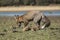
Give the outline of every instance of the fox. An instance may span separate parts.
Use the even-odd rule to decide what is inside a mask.
[[[50,20],[40,11],[29,11],[25,14],[20,16],[16,16],[15,18],[18,25],[19,26],[21,26],[21,23],[24,23],[26,27],[28,25],[30,21],[33,21],[37,26],[38,24],[40,28],[43,29],[48,25],[50,25]],[[44,23],[41,27],[40,24],[41,21]]]

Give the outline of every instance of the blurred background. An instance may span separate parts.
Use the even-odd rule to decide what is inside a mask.
[[[60,0],[0,0],[0,6],[27,6],[25,5],[33,6],[42,6],[53,5],[51,4],[56,5],[60,5]]]
[[[10,16],[21,15],[19,16],[26,14],[28,12],[26,11],[21,11],[19,12],[0,12],[0,16]],[[41,12],[45,14],[43,15],[50,16],[60,16],[60,11],[45,11]]]
[[[8,6],[6,7],[13,6],[15,7],[18,6],[16,7],[20,6],[18,7],[23,6],[51,6],[49,5],[56,7],[54,5],[58,6],[57,5],[59,6],[60,4],[60,0],[0,0],[0,8],[3,7]],[[26,13],[26,11],[23,11],[19,12],[0,12],[0,16],[11,16],[18,15],[22,15]],[[53,16],[51,15],[56,16],[60,16],[60,11],[54,11],[50,12],[46,11],[42,13],[46,14],[44,15]]]

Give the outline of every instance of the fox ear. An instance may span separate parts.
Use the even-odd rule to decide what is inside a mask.
[[[18,17],[20,15],[15,15],[13,16]]]
[[[18,14],[17,16],[19,16]]]
[[[19,16],[20,15],[15,15],[15,19],[17,19]]]

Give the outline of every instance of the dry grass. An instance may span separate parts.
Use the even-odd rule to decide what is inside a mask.
[[[14,17],[1,17],[0,15],[0,40],[60,40],[60,17],[49,17],[49,18],[51,22],[51,23],[50,27],[46,28],[47,29],[40,30],[33,32],[35,31],[28,31],[24,32],[20,29],[22,28],[16,28],[17,31],[13,32],[12,25],[16,23],[15,22],[13,18]]]
[[[0,7],[0,11],[24,11],[35,10],[46,11],[58,10],[60,10],[60,6],[22,6],[16,7],[12,6],[14,7]]]

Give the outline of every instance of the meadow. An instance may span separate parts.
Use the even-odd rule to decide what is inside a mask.
[[[13,32],[13,26],[17,26],[14,24],[16,24],[14,17],[11,17],[7,16],[9,17],[5,16],[0,16],[0,40],[60,40],[60,16],[49,16],[48,18],[50,19],[51,23],[51,25],[49,27],[42,30],[34,31],[27,31],[23,32],[22,29],[23,28],[19,28],[17,27],[16,30],[18,31]]]

